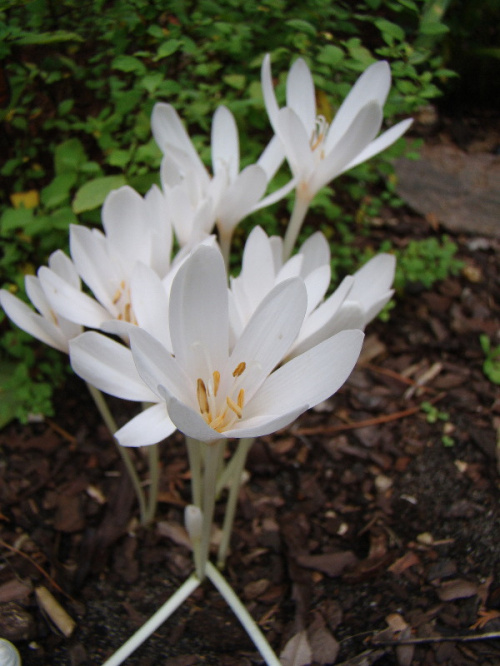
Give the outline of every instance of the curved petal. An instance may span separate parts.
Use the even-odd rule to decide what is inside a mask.
[[[368,144],[365,149],[360,152],[347,166],[345,170],[348,170],[369,159],[373,156],[381,152],[394,143],[406,132],[414,120],[410,118],[400,122],[379,136]]]
[[[71,259],[61,250],[57,250],[50,255],[48,264],[50,269],[52,270],[74,288],[80,290],[81,288],[81,282],[75,266]]]
[[[310,144],[310,138],[306,129],[297,115],[292,109],[285,107],[278,112],[275,130],[282,142],[289,165],[294,176],[304,181],[314,169],[314,160]]]
[[[70,360],[75,373],[100,390],[123,399],[146,402],[155,402],[159,399],[144,383],[137,372],[130,349],[119,343],[112,340],[101,334],[94,332],[87,332],[70,341]]]
[[[316,113],[315,86],[309,68],[303,59],[299,58],[292,66],[288,74],[286,91],[287,99],[287,106],[291,108],[297,114],[310,138],[315,127]]]
[[[363,330],[365,323],[365,319],[364,312],[358,303],[345,301],[334,315],[320,328],[310,329],[308,334],[302,334],[290,351],[286,358],[291,358],[296,357],[305,352],[342,331],[356,329]]]
[[[188,259],[181,266],[173,282],[170,297],[170,310],[169,314],[172,345],[177,361],[190,377],[210,376],[214,370],[223,366],[227,359],[229,322],[227,288],[227,278],[223,258],[218,249],[202,245],[198,247]],[[210,359],[206,358],[209,349]]]
[[[0,303],[7,315],[17,326],[37,339],[62,352],[68,353],[68,342],[61,332],[55,324],[46,320],[41,316],[33,311],[28,305],[6,290],[1,289],[0,292]]]
[[[261,81],[264,100],[265,105],[271,125],[276,132],[275,125],[279,109],[274,91],[272,79],[270,54],[266,54],[263,60],[261,71]]]
[[[396,264],[396,260],[395,256],[387,253],[381,253],[374,256],[367,262],[353,275],[354,283],[349,295],[349,300],[359,301],[364,309],[368,308],[372,300],[376,299],[390,289],[394,279]]]
[[[264,436],[275,432],[291,424],[304,412],[309,408],[309,405],[305,404],[297,408],[286,413],[257,415],[250,418],[246,418],[236,423],[233,428],[225,432],[224,435],[229,438],[246,438]]]
[[[162,282],[156,273],[149,267],[139,262],[135,267],[131,277],[130,288],[131,303],[138,325],[160,341],[167,349],[171,349],[171,343],[169,330],[168,307],[168,298]]]
[[[236,179],[239,171],[240,156],[239,155],[239,142],[238,131],[233,114],[224,106],[219,106],[214,114],[212,123],[211,142],[212,163],[213,173],[216,174],[222,169],[228,173],[230,182]]]
[[[301,276],[304,277],[314,269],[323,265],[330,265],[330,247],[323,233],[318,231],[311,236],[304,242],[299,250],[299,252],[303,257]]]
[[[376,102],[378,106],[383,107],[390,89],[391,79],[390,67],[386,61],[375,62],[363,72],[356,82],[343,102],[331,123],[326,141],[325,151],[329,152],[342,135],[347,132],[353,118],[370,102]]]
[[[264,150],[257,162],[258,165],[263,168],[266,174],[268,182],[272,179],[283,162],[285,156],[282,144],[280,140],[277,136],[274,136]]]
[[[180,431],[189,437],[206,442],[214,441],[227,437],[213,429],[206,423],[198,412],[174,397],[169,397],[167,404],[168,412],[172,421]]]
[[[246,363],[248,375],[245,382],[245,394],[246,400],[250,400],[266,377],[283,358],[297,336],[303,321],[307,303],[307,295],[303,281],[297,277],[278,284],[265,298],[259,306],[245,328],[241,336],[236,342],[229,361],[229,366],[232,370],[241,363]]]
[[[99,328],[103,322],[112,318],[108,311],[104,308],[96,301],[81,291],[76,289],[66,282],[47,267],[41,267],[39,271],[39,280],[45,294],[52,308],[59,314],[70,321],[75,323],[93,328]]]
[[[121,446],[130,447],[135,447],[151,445],[161,441],[170,435],[176,430],[176,426],[172,422],[168,415],[166,404],[163,402],[148,408],[132,419],[124,426],[117,431],[114,435]]]
[[[137,328],[130,332],[131,351],[136,368],[144,383],[159,397],[163,398],[166,390],[171,395],[175,395],[187,402],[195,400],[196,378],[192,380],[184,373],[182,368],[174,357],[163,345],[144,330]],[[158,387],[163,386],[163,393]]]
[[[358,113],[344,134],[336,144],[319,163],[309,183],[311,193],[315,193],[341,173],[346,170],[348,166],[363,149],[369,144],[379,131],[382,120],[382,108],[375,103],[369,103]]]
[[[264,193],[267,186],[267,180],[265,172],[260,166],[255,164],[247,167],[238,175],[236,179],[224,193],[216,211],[217,221],[217,225],[227,232],[232,230],[238,223],[251,212],[254,206],[260,199]]]
[[[359,329],[341,332],[286,363],[268,377],[260,389],[248,403],[245,410],[245,418],[267,414],[278,414],[300,409],[306,404],[311,407],[328,398],[339,389],[349,376],[359,356],[364,336]]]
[[[202,162],[188,135],[178,114],[172,105],[164,103],[156,103],[153,109],[151,119],[151,127],[153,136],[161,151],[166,154],[169,143],[187,154],[190,160],[197,172],[199,177],[203,177],[201,174],[207,175],[205,167]]]

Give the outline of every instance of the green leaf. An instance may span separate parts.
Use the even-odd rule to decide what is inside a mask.
[[[34,217],[32,209],[18,208],[19,209],[9,208],[3,213],[0,219],[0,228],[3,234],[9,231],[18,229],[25,230]]]
[[[146,67],[142,61],[137,58],[133,56],[127,55],[119,55],[113,59],[111,64],[112,68],[128,73],[134,72],[138,75],[144,75],[147,71]]]
[[[55,30],[57,31],[37,33],[25,32],[22,36],[18,37],[14,40],[17,45],[38,45],[72,41],[82,42],[84,41],[82,37],[76,33],[63,30]]]
[[[55,176],[51,183],[41,190],[41,200],[44,206],[50,209],[55,208],[63,203],[68,199],[71,188],[75,185],[77,178],[76,172],[67,172]]]
[[[233,88],[237,90],[243,90],[246,84],[246,78],[244,75],[236,74],[230,74],[223,77],[223,81],[228,85]]]
[[[72,138],[60,144],[55,148],[54,161],[55,170],[56,174],[61,175],[65,174],[69,171],[77,172],[81,166],[87,159],[85,150],[80,140],[76,138]]]
[[[160,45],[157,51],[156,57],[154,59],[155,62],[171,55],[181,48],[184,43],[180,40],[172,39],[164,42]]]
[[[329,44],[324,46],[318,56],[317,60],[322,63],[332,66],[336,65],[343,59],[344,55],[343,50],[336,46]]]
[[[308,34],[313,37],[316,37],[317,33],[316,28],[310,23],[304,20],[300,19],[290,19],[285,22],[287,26],[288,26],[298,31]]]
[[[73,212],[76,214],[95,209],[102,205],[107,195],[113,190],[126,185],[126,178],[122,175],[116,175],[112,176],[106,176],[92,180],[84,184],[77,192],[73,201],[72,206]]]
[[[385,19],[381,18],[375,20],[375,24],[382,34],[388,35],[398,41],[404,41],[405,37],[405,32],[400,26]]]

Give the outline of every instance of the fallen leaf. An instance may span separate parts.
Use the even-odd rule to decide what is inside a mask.
[[[439,598],[443,601],[451,601],[457,599],[468,598],[477,595],[478,586],[473,582],[461,579],[456,579],[454,580],[444,582],[437,591]]]
[[[296,634],[288,641],[280,655],[280,659],[282,666],[305,666],[311,663],[312,659],[312,652],[307,635],[306,631],[301,631]]]

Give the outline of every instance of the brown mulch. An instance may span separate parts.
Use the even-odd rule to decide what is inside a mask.
[[[347,385],[335,397],[299,419],[290,429],[256,441],[248,461],[248,480],[242,489],[226,575],[278,654],[295,634],[306,629],[315,664],[399,666],[500,664],[499,458],[500,402],[498,388],[485,377],[479,336],[484,333],[499,345],[500,313],[499,240],[465,234],[452,236],[467,267],[460,276],[446,280],[430,290],[400,296],[388,322],[372,323],[362,359]],[[160,503],[156,523],[147,530],[138,525],[135,499],[113,444],[82,385],[75,377],[58,398],[57,418],[23,427],[14,423],[0,432],[0,553],[0,635],[16,642],[25,666],[73,666],[102,664],[175,590],[193,569],[181,530],[184,506],[190,499],[188,466],[181,435],[174,436],[162,446]],[[249,665],[263,663],[227,605],[207,582],[125,663],[138,666]],[[403,210],[396,224],[381,225],[374,233],[397,241],[441,232],[423,219]],[[48,590],[73,620],[64,635],[44,609],[40,588]],[[146,463],[138,450],[136,463],[144,476]],[[126,420],[122,402],[111,402]]]

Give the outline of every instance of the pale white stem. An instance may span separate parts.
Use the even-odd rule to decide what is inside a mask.
[[[200,584],[200,579],[193,573],[154,615],[125,643],[102,666],[119,666],[131,654],[166,620],[170,617]]]
[[[199,507],[194,505],[188,505],[185,509],[185,526],[190,538],[193,554],[196,572],[197,577],[201,580],[203,577],[203,568],[201,554],[201,539],[203,531],[203,515]]]
[[[191,477],[191,488],[193,504],[201,509],[202,493],[201,461],[201,448],[202,444],[198,441],[187,436],[185,438],[187,447]]]
[[[116,446],[131,480],[138,502],[139,506],[141,525],[148,523],[148,511],[146,505],[146,499],[136,470],[129,449],[120,446],[116,439],[114,439]],[[92,397],[105,424],[112,435],[118,430],[117,425],[100,390],[88,383],[86,383],[88,389]]]
[[[148,459],[150,479],[150,484],[148,502],[148,506],[146,518],[146,522],[149,523],[153,521],[156,513],[158,499],[160,475],[159,456],[159,444],[154,444],[149,446],[148,447]]]
[[[218,553],[217,564],[218,568],[223,568],[225,563],[229,546],[237,503],[239,492],[241,486],[242,476],[249,450],[254,441],[254,438],[243,438],[238,441],[236,450],[231,461],[226,467],[225,472],[231,465],[231,475],[230,479],[229,492],[224,519],[221,540]]]
[[[279,659],[274,652],[254,620],[238,598],[236,594],[219,571],[208,561],[205,568],[206,575],[217,589],[231,608],[239,620],[261,655],[268,666],[281,666]]]
[[[301,185],[299,183],[296,193],[292,215],[288,224],[283,243],[283,261],[287,261],[291,255],[301,228],[311,202],[310,196],[304,196]]]
[[[219,441],[205,445],[205,461],[203,485],[203,505],[202,509],[203,517],[203,523],[201,541],[201,566],[202,576],[204,577],[206,564],[209,555],[211,531],[213,522],[215,503],[215,496],[217,473],[220,463],[221,456],[224,449],[223,442]]]

